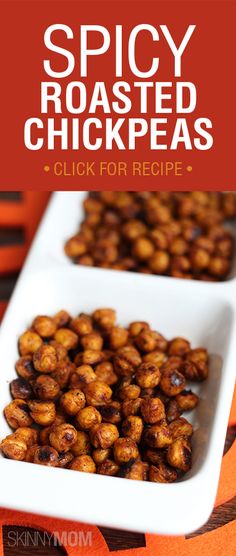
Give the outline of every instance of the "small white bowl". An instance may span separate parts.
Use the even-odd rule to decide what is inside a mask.
[[[193,467],[180,483],[160,484],[82,473],[69,470],[52,468],[0,458],[1,487],[0,492],[0,506],[67,519],[129,530],[163,534],[182,535],[192,532],[205,523],[213,507],[219,475],[224,442],[235,377],[236,359],[235,280],[229,281],[227,287],[220,284],[210,284],[134,274],[126,272],[110,271],[52,263],[48,270],[33,270],[47,262],[45,236],[42,228],[12,298],[1,328],[0,341],[0,429],[2,438],[10,432],[2,412],[3,407],[10,401],[9,383],[15,376],[14,365],[17,358],[17,339],[37,314],[51,314],[64,307],[74,315],[82,311],[89,312],[99,307],[113,307],[117,309],[119,324],[126,325],[133,320],[141,319],[149,321],[153,328],[170,338],[176,335],[186,336],[194,347],[204,345],[211,353],[209,379],[193,389],[199,393],[201,401],[197,409],[189,415],[194,427],[193,446]]]

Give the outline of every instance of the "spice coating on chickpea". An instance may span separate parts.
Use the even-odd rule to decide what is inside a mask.
[[[58,427],[53,427],[52,431],[49,436],[50,444],[59,452],[68,452],[75,443],[77,439],[77,431],[72,425],[67,423],[62,424],[57,426]]]
[[[161,376],[160,385],[161,390],[167,395],[170,396],[175,396],[181,392],[185,387],[186,382],[185,379],[184,375],[177,370],[173,370],[171,369],[169,370],[165,370]]]
[[[102,417],[98,410],[94,407],[92,406],[88,406],[83,408],[76,414],[75,419],[75,424],[78,429],[81,429],[87,431],[93,427],[93,426],[98,424],[102,422]]]
[[[76,456],[85,455],[90,454],[91,450],[91,445],[90,440],[88,434],[83,431],[77,431],[77,437],[75,442],[71,447],[71,451],[75,457]]]
[[[43,344],[45,345],[40,346],[40,348],[35,351],[33,355],[33,363],[35,368],[38,372],[45,373],[50,373],[56,370],[58,359],[57,361],[57,356],[55,348],[53,346],[47,345]]]
[[[16,429],[20,427],[27,427],[31,425],[33,421],[30,415],[29,405],[25,400],[21,399],[16,399],[11,402],[5,407],[4,412],[5,417],[8,423],[11,428]]]
[[[156,387],[159,383],[161,378],[161,374],[159,368],[153,363],[149,362],[145,362],[141,364],[136,373],[136,379],[139,386],[143,388],[152,388]]]
[[[13,380],[10,384],[10,389],[12,397],[15,399],[17,398],[20,399],[28,400],[33,397],[33,390],[28,380],[22,379],[24,378],[20,378]]]
[[[34,391],[37,397],[42,400],[55,400],[58,396],[60,391],[60,387],[57,381],[52,378],[51,376],[45,375],[40,375],[36,380],[34,384]]]
[[[127,463],[131,460],[135,460],[138,456],[139,455],[137,445],[131,438],[125,438],[120,437],[116,441],[114,445],[114,457],[115,461],[119,464],[123,464]]]
[[[53,447],[49,446],[40,446],[35,450],[34,455],[34,463],[51,467],[57,467],[58,465],[58,453]]]
[[[140,442],[144,426],[143,421],[141,417],[137,416],[130,415],[123,421],[122,426],[122,433],[124,437],[128,437],[132,439],[134,442],[138,443]]]
[[[88,455],[81,455],[74,458],[70,466],[70,469],[73,470],[83,472],[91,473],[95,473],[96,471],[96,466],[92,458]]]
[[[69,390],[62,395],[60,399],[60,404],[63,411],[67,414],[71,416],[75,416],[79,411],[81,409],[84,407],[86,402],[84,393],[79,389],[73,389]]]
[[[37,375],[33,365],[32,357],[31,355],[27,355],[19,358],[17,361],[15,366],[17,374],[22,378],[30,381],[35,379]]]
[[[42,426],[49,426],[55,421],[56,415],[56,408],[54,403],[48,401],[30,400],[28,403],[30,410],[30,414],[34,422]]]
[[[141,413],[143,418],[146,423],[153,424],[158,422],[165,418],[165,407],[162,401],[158,398],[146,398],[148,399],[143,399],[141,403]]]
[[[104,448],[102,449],[110,448],[119,437],[119,432],[116,426],[110,423],[100,423],[93,426],[90,430],[89,437],[90,435],[90,440],[92,444],[95,448]]]
[[[88,405],[92,405],[93,406],[98,407],[105,404],[109,402],[112,396],[112,392],[111,388],[105,383],[97,380],[86,385],[84,390],[86,399]]]
[[[179,337],[168,340],[145,321],[140,320],[134,321],[125,328],[116,324],[116,312],[112,309],[98,309],[91,315],[83,313],[74,318],[64,310],[53,317],[36,317],[29,332],[36,329],[41,333],[39,346],[34,352],[22,355],[15,365],[18,377],[10,383],[10,392],[13,400],[4,410],[6,419],[14,432],[1,441],[0,449],[4,457],[21,461],[130,479],[169,483],[178,479],[191,468],[191,438],[194,433],[191,423],[180,415],[184,412],[192,410],[199,402],[198,396],[186,388],[187,380],[199,382],[206,379],[209,371],[209,355],[204,347],[192,347],[187,339]],[[165,231],[168,243],[181,232],[176,225],[171,221]],[[184,229],[194,235],[194,226],[186,219]],[[157,206],[153,207],[152,218],[164,217]],[[128,211],[126,194],[121,202],[122,210]],[[100,239],[108,238],[107,232],[101,230]],[[116,246],[117,236],[111,229],[111,236]],[[56,327],[56,332],[49,336]]]
[[[59,343],[63,345],[63,347],[67,350],[75,349],[77,347],[78,341],[78,335],[74,332],[73,331],[66,328],[61,328],[56,331],[54,335],[54,339]]]
[[[42,338],[36,333],[32,331],[27,331],[19,337],[19,352],[21,356],[30,355],[31,355],[38,349],[39,349],[43,342]]]
[[[171,466],[186,472],[190,469],[191,465],[191,448],[188,440],[184,438],[178,438],[168,447],[167,456],[167,461]]]
[[[43,338],[47,338],[51,337],[55,334],[56,330],[56,324],[52,317],[45,316],[37,316],[34,320],[32,324],[33,327],[36,332]]]

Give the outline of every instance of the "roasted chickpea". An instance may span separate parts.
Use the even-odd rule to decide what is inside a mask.
[[[110,459],[106,459],[106,460],[98,465],[97,469],[97,473],[99,474],[111,476],[115,476],[118,473],[119,469],[119,465],[114,461]]]
[[[5,407],[4,411],[4,415],[9,425],[13,429],[17,429],[20,427],[29,427],[33,422],[30,416],[29,407],[27,402],[23,399],[16,399],[11,402]]]
[[[44,344],[38,349],[34,352],[33,359],[33,363],[35,368],[38,372],[45,373],[50,373],[56,370],[57,364],[58,363],[56,351],[54,347],[49,345]]]
[[[156,466],[159,466],[159,464],[164,462],[165,458],[165,451],[161,449],[153,449],[149,448],[145,450],[144,455],[145,460],[146,460]]]
[[[222,257],[218,256],[215,256],[210,259],[208,267],[208,271],[210,274],[219,278],[224,278],[228,273],[230,269],[230,262],[226,259]]]
[[[146,423],[153,424],[158,422],[165,418],[165,407],[161,400],[158,398],[153,397],[155,398],[147,398],[142,400],[141,405],[141,413],[143,418]]]
[[[139,334],[135,339],[135,343],[140,350],[146,352],[151,352],[156,349],[157,345],[156,344],[156,340],[157,340],[155,331],[149,330],[144,330],[139,333]]]
[[[168,248],[168,241],[166,236],[159,228],[155,228],[150,231],[150,237],[157,250],[166,251]]]
[[[165,251],[160,250],[156,250],[150,259],[149,258],[148,264],[151,271],[155,274],[164,274],[167,272],[170,262],[170,258],[169,254]]]
[[[143,362],[149,362],[154,364],[158,367],[161,367],[164,363],[166,359],[166,356],[164,352],[157,350],[152,351],[154,352],[150,352],[144,355],[143,360]]]
[[[93,318],[96,324],[103,329],[108,330],[114,326],[115,326],[116,318],[116,312],[112,309],[97,309],[97,310],[93,312]]]
[[[56,330],[56,324],[54,320],[50,317],[46,316],[37,316],[34,320],[32,324],[33,328],[37,333],[37,334],[43,338],[46,338],[51,337],[55,334]]]
[[[169,344],[169,346],[168,351],[171,356],[180,356],[180,357],[190,351],[190,344],[186,339],[178,337],[179,338],[174,338]]]
[[[101,423],[93,426],[90,430],[90,440],[92,444],[95,448],[104,448],[102,449],[110,448],[119,437],[119,432],[116,426],[110,423]]]
[[[58,465],[58,458],[59,454],[58,453],[53,447],[49,446],[38,446],[34,453],[34,463],[53,467],[57,467]]]
[[[79,337],[92,333],[93,328],[92,325],[92,318],[87,315],[80,315],[70,321],[70,327]]]
[[[75,442],[71,447],[71,451],[75,457],[76,456],[85,455],[90,454],[91,450],[91,445],[88,434],[87,434],[83,431],[77,431],[77,438]]]
[[[10,384],[10,390],[12,397],[16,399],[16,398],[20,399],[27,400],[33,397],[33,391],[29,381],[22,378],[20,378],[13,380]]]
[[[51,377],[56,381],[61,389],[67,388],[69,381],[74,373],[75,369],[75,365],[69,361],[65,360],[60,360],[57,365],[56,370],[51,373]]]
[[[113,450],[116,463],[121,464],[125,464],[137,458],[139,454],[138,450],[137,445],[132,439],[128,437],[124,438],[120,437],[122,438],[118,438],[114,444]]]
[[[158,423],[160,424],[155,424],[153,425],[149,428],[145,430],[144,437],[145,443],[152,448],[164,448],[168,446],[172,443],[172,438],[170,430],[168,426],[164,423]]]
[[[28,404],[30,409],[30,414],[34,422],[42,426],[49,426],[55,421],[56,415],[56,411],[55,404],[51,401],[50,401],[29,400]]]
[[[109,342],[111,349],[117,350],[118,349],[126,345],[128,340],[128,332],[126,329],[116,326],[114,326],[111,330],[109,334]]]
[[[141,418],[142,417],[130,415],[123,421],[122,426],[122,432],[124,437],[128,437],[135,441],[136,443],[140,442],[143,430],[143,422]]]
[[[125,346],[119,349],[116,353],[114,357],[114,368],[118,375],[124,376],[128,376],[134,373],[138,366],[141,364],[142,360],[140,355],[138,351],[132,346]]]
[[[60,391],[60,387],[58,383],[51,377],[46,375],[40,375],[36,380],[34,384],[34,391],[37,397],[42,400],[55,400],[58,396]]]
[[[118,378],[114,370],[113,364],[109,361],[103,361],[103,362],[97,365],[95,371],[95,375],[97,380],[104,382],[110,386],[114,385],[118,380]]]
[[[139,260],[144,261],[148,260],[153,254],[155,250],[155,248],[152,242],[148,238],[144,237],[139,237],[134,241],[133,248],[133,253],[135,257]]]
[[[119,389],[119,398],[122,400],[132,400],[138,398],[140,395],[141,390],[140,386],[139,386],[135,384],[129,384],[131,385],[124,386]]]
[[[141,461],[135,461],[130,467],[128,464],[128,468],[123,471],[125,471],[124,475],[126,479],[127,478],[133,480],[145,480],[145,463]]]
[[[182,395],[182,393],[178,395],[177,394],[176,398],[171,398],[169,402],[167,403],[166,408],[166,418],[168,423],[170,423],[179,417],[180,417],[182,411],[178,403],[177,402],[177,397]]]
[[[119,401],[114,400],[105,405],[104,405],[99,408],[103,421],[113,423],[111,424],[116,424],[120,422],[121,420],[121,405]]]
[[[66,452],[70,450],[76,442],[77,438],[77,431],[72,425],[67,423],[64,423],[53,428],[49,436],[50,444],[59,452]]]
[[[122,405],[122,411],[125,417],[127,417],[130,415],[135,415],[139,413],[141,406],[142,399],[140,398],[138,398],[134,400],[125,400]]]
[[[130,324],[128,330],[131,337],[135,337],[139,335],[143,330],[149,330],[150,328],[149,324],[147,322],[141,321],[135,321]]]
[[[169,424],[169,429],[174,439],[181,437],[187,437],[192,436],[193,432],[193,428],[191,424],[184,418],[181,417],[174,420]]]
[[[140,236],[144,236],[147,230],[147,228],[143,222],[139,220],[133,219],[134,220],[130,220],[124,224],[122,228],[122,232],[125,238],[132,242],[133,241],[137,240]]]
[[[79,411],[75,417],[75,426],[78,428],[86,431],[90,429],[95,425],[101,423],[102,419],[102,417],[98,410],[94,407],[92,406],[88,406],[83,408]]]
[[[183,390],[184,390],[186,382],[185,379],[184,375],[180,372],[177,370],[171,369],[169,370],[165,370],[161,376],[160,385],[161,390],[168,396],[173,397],[171,396],[175,396],[178,394]]]
[[[191,447],[189,441],[185,438],[178,438],[168,447],[167,454],[167,461],[171,466],[181,470],[181,471],[186,472],[191,468]]]
[[[53,318],[53,320],[56,326],[56,328],[59,328],[66,327],[71,319],[70,315],[67,311],[63,310],[58,311]]]
[[[95,473],[96,471],[96,466],[92,458],[88,455],[81,455],[79,456],[74,458],[71,464],[70,465],[70,469],[77,471],[89,473]]]
[[[177,472],[171,467],[162,462],[157,466],[154,465],[150,465],[149,472],[149,480],[153,482],[167,483],[171,483],[177,479]]]
[[[86,385],[84,389],[86,400],[88,405],[91,405],[97,407],[101,406],[109,402],[112,396],[112,391],[110,387],[106,384],[103,382],[96,380]]]
[[[68,451],[69,452],[62,452],[62,453],[58,455],[58,467],[63,468],[65,468],[69,466],[69,464],[73,461],[74,457],[72,453]]]
[[[159,383],[160,382],[161,374],[159,368],[153,363],[147,362],[145,362],[141,364],[136,373],[136,380],[139,386],[143,388],[152,388],[156,387]]]
[[[224,238],[218,241],[216,245],[216,255],[218,255],[225,258],[229,258],[232,257],[233,253],[233,246],[234,248],[233,239],[230,237],[226,237],[228,238]]]
[[[102,351],[87,349],[83,352],[82,356],[82,360],[83,364],[88,365],[94,365],[102,361],[103,357],[102,355]]]
[[[78,335],[74,332],[71,330],[67,328],[60,328],[55,332],[54,337],[54,339],[59,343],[63,345],[63,347],[67,350],[75,349],[77,347],[78,341]]]
[[[32,355],[35,351],[39,349],[43,342],[41,337],[36,333],[32,331],[29,330],[20,336],[19,341],[19,352],[21,356]]]
[[[73,388],[79,388],[83,390],[86,385],[96,380],[96,375],[93,369],[90,365],[82,365],[78,367],[77,367],[73,373],[71,374],[70,383],[70,387]]]
[[[20,438],[25,442],[28,448],[32,446],[33,445],[38,443],[38,437],[39,435],[37,430],[33,428],[29,427],[19,427],[14,433],[15,437]]]
[[[206,379],[208,375],[208,366],[206,362],[204,361],[200,361],[196,364],[191,361],[187,360],[185,361],[184,361],[181,367],[181,371],[188,380],[193,381],[201,381]]]
[[[50,340],[49,345],[51,345],[56,350],[56,354],[58,362],[62,362],[63,361],[68,360],[68,356],[67,351],[62,344],[60,344],[54,340]]]
[[[101,335],[99,333],[95,332],[91,332],[91,333],[84,335],[81,339],[81,344],[85,350],[101,351],[103,346],[103,339]]]
[[[27,355],[22,357],[17,361],[15,366],[17,374],[23,379],[31,381],[35,379],[37,375],[34,368],[31,355]]]
[[[8,436],[0,443],[0,449],[4,456],[7,458],[15,460],[21,461],[25,460],[27,451],[27,445],[23,438],[20,437],[15,435],[16,434],[12,434]]]
[[[190,390],[185,390],[176,396],[176,402],[178,406],[181,411],[188,411],[194,409],[197,405],[199,401],[199,397],[194,393]]]
[[[98,448],[93,450],[92,455],[94,461],[96,465],[99,465],[103,463],[110,457],[111,453],[111,449],[109,448],[105,449],[101,448]]]
[[[35,463],[34,461],[34,457],[37,449],[39,448],[38,444],[36,444],[27,449],[26,455],[25,457],[25,461],[31,463]]]
[[[62,395],[60,399],[60,405],[64,412],[71,416],[73,416],[77,414],[82,408],[84,408],[86,401],[84,393],[79,389],[73,389],[69,390]]]
[[[65,250],[66,255],[73,259],[74,259],[86,253],[87,251],[87,246],[84,240],[76,235],[68,240],[66,243],[64,248]]]
[[[189,248],[188,245],[187,241],[182,237],[175,237],[170,244],[169,250],[172,255],[176,256],[180,256],[185,255],[188,251]]]
[[[194,243],[195,244],[193,245],[202,250],[202,249],[208,252],[210,255],[214,253],[215,247],[214,243],[212,239],[206,236],[199,236]]]

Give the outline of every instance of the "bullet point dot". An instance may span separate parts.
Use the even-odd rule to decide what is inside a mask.
[[[188,172],[192,172],[192,168],[193,169],[191,165],[188,165],[190,166],[186,166],[188,167],[186,168]]]
[[[44,167],[44,171],[47,172],[49,172],[50,168],[50,166],[46,165]]]

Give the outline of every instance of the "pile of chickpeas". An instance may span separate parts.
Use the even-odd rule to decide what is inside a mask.
[[[90,192],[84,202],[85,217],[77,234],[68,240],[65,245],[65,253],[76,264],[121,270],[127,270],[149,274],[168,275],[179,278],[215,281],[226,279],[231,269],[234,244],[232,235],[225,226],[225,222],[236,218],[236,193],[210,192],[128,192],[102,191],[100,192]]]
[[[158,332],[152,329],[147,322],[137,321],[124,328],[116,325],[116,313],[113,309],[101,308],[88,315],[83,313],[73,319],[64,309],[53,317],[37,316],[29,329],[19,337],[20,357],[16,363],[17,378],[11,382],[10,389],[13,400],[4,408],[4,415],[13,432],[1,442],[0,449],[5,457],[16,460],[98,474],[167,483],[175,481],[191,468],[191,438],[194,428],[182,414],[195,408],[199,400],[198,396],[185,386],[188,381],[201,381],[206,379],[208,374],[208,353],[203,347],[192,349],[188,340],[178,337],[169,341]]]

